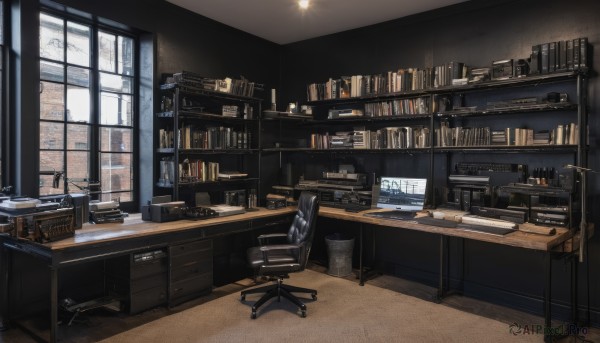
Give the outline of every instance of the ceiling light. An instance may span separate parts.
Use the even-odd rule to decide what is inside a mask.
[[[309,0],[299,0],[298,3],[301,9],[307,9],[309,5]]]

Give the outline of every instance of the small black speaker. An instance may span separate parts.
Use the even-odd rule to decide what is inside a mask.
[[[282,166],[281,171],[281,178],[280,183],[281,185],[290,186],[294,186],[294,182],[295,180],[293,167],[291,163],[286,163]]]
[[[377,208],[378,201],[379,199],[380,189],[380,185],[378,184],[373,184],[372,189],[371,208]]]

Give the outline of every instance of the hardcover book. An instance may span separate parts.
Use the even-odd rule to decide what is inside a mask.
[[[540,72],[540,49],[541,49],[540,45],[533,45],[532,48],[532,52],[530,58],[530,74],[539,74]]]
[[[567,41],[566,42],[567,46],[566,57],[567,70],[571,71],[574,70],[573,65],[573,40],[569,40]]]
[[[545,44],[541,44],[541,73],[544,74],[548,73],[549,69],[548,67],[549,59],[549,44],[547,43],[543,43]]]
[[[580,66],[580,39],[578,38],[573,40],[573,70],[579,70]]]
[[[556,55],[557,51],[556,46],[556,42],[551,42],[549,43],[548,44],[548,73],[551,73],[556,71],[556,61],[557,63]]]
[[[558,66],[559,66],[557,71],[567,71],[567,41],[564,41],[564,40],[559,42],[558,47],[558,51],[559,61]]]

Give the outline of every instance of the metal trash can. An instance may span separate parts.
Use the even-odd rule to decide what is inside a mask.
[[[334,233],[324,237],[327,245],[328,261],[328,267],[327,274],[340,277],[346,276],[352,273],[352,257],[355,238],[339,233]]]

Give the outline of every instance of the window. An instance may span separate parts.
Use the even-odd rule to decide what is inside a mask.
[[[135,114],[135,39],[120,32],[42,12],[40,16],[40,135],[39,139],[40,195],[80,192],[91,184],[100,182],[101,194],[98,198],[104,201],[118,199],[122,202],[134,202],[134,173],[133,162],[135,158],[133,150]],[[53,179],[58,177],[61,181],[57,189]]]
[[[5,67],[4,58],[7,54],[5,44],[5,1],[0,0],[0,118],[2,118],[0,121],[0,190],[4,190],[6,180],[3,172],[5,163],[6,146],[4,146],[5,134],[4,136],[5,130],[7,124],[6,120],[5,103],[6,96],[5,91]]]

